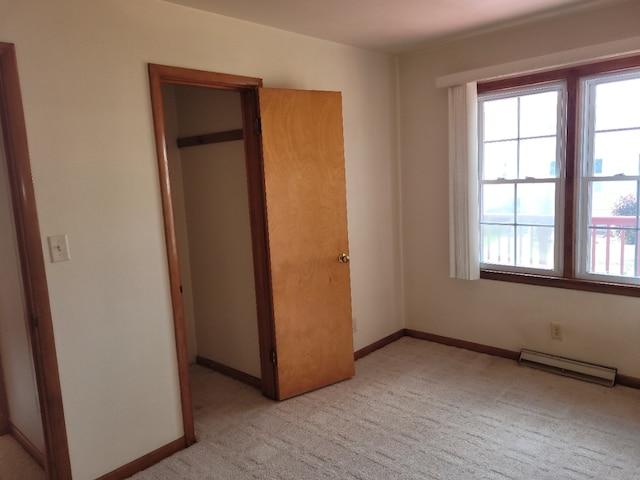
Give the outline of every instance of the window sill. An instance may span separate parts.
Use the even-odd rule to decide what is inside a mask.
[[[567,278],[508,272],[486,269],[482,269],[480,273],[480,278],[483,279],[535,285],[542,286],[609,294],[636,297],[640,297],[640,286],[634,285]]]

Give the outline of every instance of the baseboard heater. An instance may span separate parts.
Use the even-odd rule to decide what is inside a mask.
[[[615,383],[617,369],[587,363],[533,351],[522,349],[519,358],[519,364],[526,365],[535,368],[554,373],[607,386],[613,386]]]

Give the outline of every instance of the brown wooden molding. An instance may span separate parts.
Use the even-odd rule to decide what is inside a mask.
[[[10,432],[13,437],[22,447],[41,467],[45,466],[43,453],[36,447],[33,444],[13,423],[10,423]]]
[[[3,130],[5,154],[16,225],[16,232],[27,312],[29,319],[28,326],[31,340],[46,449],[45,456],[45,470],[49,480],[71,480],[71,469],[54,335],[42,245],[30,164],[26,129],[15,48],[14,44],[0,43],[0,121]]]
[[[385,346],[405,336],[405,331],[406,330],[402,329],[375,342],[354,352],[354,359],[357,360],[364,357]]]
[[[236,90],[262,86],[262,79],[254,77],[250,77],[192,69],[156,64],[149,64],[150,69],[161,79],[162,83],[179,85],[221,89],[228,90]]]
[[[243,126],[245,133],[244,145],[245,149],[245,163],[249,202],[249,213],[251,229],[251,239],[254,270],[254,285],[257,307],[259,344],[261,367],[262,393],[268,398],[273,399],[278,398],[278,388],[277,369],[271,359],[271,352],[277,350],[275,336],[274,313],[271,277],[271,270],[268,246],[269,241],[266,220],[266,199],[264,187],[262,152],[262,146],[256,121],[259,117],[258,104],[258,87],[262,86],[262,81],[253,88],[245,88],[240,91],[241,95]]]
[[[414,330],[410,329],[404,329],[406,335],[414,338],[426,340],[446,345],[465,349],[494,356],[515,360],[517,361],[520,356],[520,352],[513,351],[484,345],[448,337],[441,336]],[[640,378],[625,375],[617,374],[616,379],[617,384],[631,388],[640,389]]]
[[[617,374],[616,377],[616,384],[636,389],[640,389],[640,378],[625,375]]]
[[[429,341],[455,347],[504,358],[515,360],[519,359],[520,353],[518,352],[466,341],[448,337],[432,334],[410,329],[405,329],[405,334],[410,337]]]
[[[180,148],[218,143],[241,140],[244,138],[243,129],[232,130],[214,133],[178,138],[177,143],[178,148]]]
[[[141,471],[148,468],[175,453],[185,448],[187,444],[185,437],[182,437],[129,463],[115,470],[100,477],[95,480],[120,480],[128,478]]]
[[[182,295],[177,242],[171,195],[171,187],[166,145],[165,120],[162,87],[165,78],[172,72],[155,65],[149,65],[150,88],[155,139],[161,187],[161,197],[169,274],[169,280],[174,322],[174,328],[181,398],[181,405],[185,438],[187,447],[195,442],[195,435],[191,395],[189,384],[188,359],[186,333]]]
[[[640,62],[640,56],[635,55],[593,63],[589,63],[547,71],[540,72],[501,79],[482,82],[478,83],[477,89],[479,94],[504,89],[520,87],[525,85],[540,84],[560,80],[572,75],[578,75],[582,76],[591,75],[607,72],[624,70],[637,67]]]
[[[4,379],[2,366],[2,362],[0,360],[0,435],[6,434],[10,432],[10,424],[8,404],[4,382]]]
[[[262,387],[262,383],[261,379],[231,367],[205,357],[197,356],[196,359],[196,363],[200,365],[235,379],[260,390]]]
[[[186,335],[178,255],[168,165],[164,109],[162,91],[162,85],[183,85],[237,91],[241,94],[243,114],[243,125],[249,194],[250,213],[258,314],[259,336],[263,393],[270,398],[275,398],[275,375],[269,353],[274,346],[272,307],[270,303],[270,280],[266,241],[267,236],[263,218],[266,211],[263,188],[262,165],[256,159],[260,152],[260,143],[254,131],[257,114],[257,88],[263,85],[261,79],[153,64],[148,64],[151,100],[159,176],[171,294],[183,424],[187,447],[195,442],[195,435],[190,385]]]
[[[597,293],[627,296],[640,297],[640,286],[631,284],[619,284],[593,281],[574,278],[554,277],[521,273],[507,272],[485,269],[480,271],[480,278],[488,280],[504,281],[516,283],[576,290]]]

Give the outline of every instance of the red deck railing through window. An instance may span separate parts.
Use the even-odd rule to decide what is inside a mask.
[[[624,275],[626,244],[627,235],[633,235],[634,241],[632,242],[635,253],[633,260],[634,266],[633,270],[636,276],[640,276],[640,262],[638,262],[638,256],[640,252],[638,246],[636,225],[636,217],[630,216],[611,216],[609,217],[592,217],[590,225],[591,233],[591,242],[590,263],[591,271],[596,273],[598,254],[597,248],[598,244],[598,236],[602,236],[605,240],[604,251],[605,257],[604,266],[606,274]],[[612,241],[619,242],[619,264],[615,261],[616,271],[612,271],[612,264],[613,266],[611,245]]]

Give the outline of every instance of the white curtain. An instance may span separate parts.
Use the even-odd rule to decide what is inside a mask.
[[[478,144],[477,121],[477,89],[476,82],[449,87],[449,203],[450,257],[450,277],[469,280],[478,279],[480,275],[479,260],[478,183]]]

